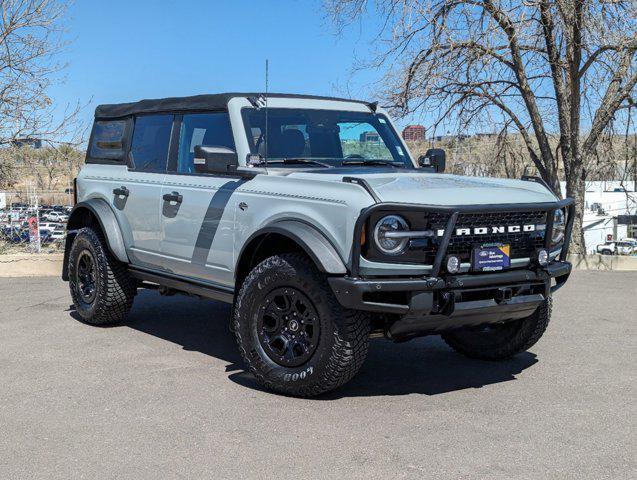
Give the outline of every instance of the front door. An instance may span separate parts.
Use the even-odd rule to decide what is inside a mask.
[[[228,112],[184,114],[176,119],[175,128],[179,130],[179,135],[173,134],[173,142],[178,138],[178,148],[170,167],[163,186],[161,212],[162,230],[161,251],[165,267],[176,275],[206,280],[213,283],[229,286],[233,286],[235,202],[231,201],[234,191],[241,185],[242,180],[221,176],[197,174],[194,169],[194,146],[220,146],[235,149]]]

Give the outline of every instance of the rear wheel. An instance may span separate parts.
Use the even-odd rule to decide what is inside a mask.
[[[108,249],[101,234],[90,228],[83,228],[77,234],[73,241],[69,255],[69,284],[72,298],[77,312],[86,323],[94,325],[102,325],[115,324],[123,321],[131,308],[136,291],[136,283],[129,275],[125,265],[114,258]]]
[[[352,378],[364,362],[368,348],[370,325],[369,317],[365,313],[343,309],[335,298],[324,277],[307,257],[299,254],[283,254],[266,259],[254,268],[245,280],[238,294],[234,311],[234,329],[238,346],[245,363],[261,384],[270,390],[296,396],[309,397],[337,388]]]
[[[525,318],[500,324],[496,324],[478,328],[470,328],[448,332],[442,335],[445,342],[452,348],[460,353],[472,358],[488,360],[502,360],[527,350],[539,340],[545,331],[550,320],[552,300],[548,298],[541,304],[533,314]]]

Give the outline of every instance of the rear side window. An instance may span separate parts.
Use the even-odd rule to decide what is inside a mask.
[[[181,125],[177,171],[180,173],[194,173],[194,168],[193,160],[195,146],[213,146],[226,147],[234,150],[235,147],[228,112],[218,112],[216,113],[194,114],[184,114]]]
[[[146,115],[137,117],[135,121],[132,140],[131,144],[130,155],[131,162],[135,170],[147,172],[165,172],[167,163],[170,140],[173,121],[173,115]]]
[[[126,127],[126,120],[116,120],[112,121],[95,121],[91,138],[90,157],[97,159],[118,160],[122,160],[124,148],[124,138]]]

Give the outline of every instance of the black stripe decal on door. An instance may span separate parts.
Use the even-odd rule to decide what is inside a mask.
[[[221,186],[212,197],[202,223],[195,245],[191,262],[192,264],[205,265],[221,219],[226,207],[227,206],[234,191],[246,181],[242,180],[230,181]]]

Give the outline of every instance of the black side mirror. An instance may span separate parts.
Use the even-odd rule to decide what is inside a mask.
[[[440,173],[444,172],[446,164],[446,152],[442,149],[428,149],[424,156],[419,156],[418,162],[421,167],[428,168],[433,168],[436,173]]]
[[[238,162],[237,152],[229,148],[218,146],[194,146],[194,168],[197,173],[231,173],[236,170]]]

